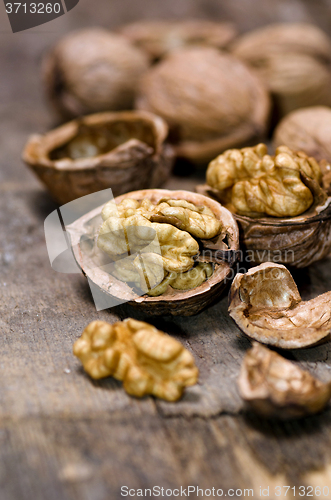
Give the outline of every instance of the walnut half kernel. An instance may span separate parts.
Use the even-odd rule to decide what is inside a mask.
[[[110,376],[122,381],[124,389],[128,394],[138,397],[152,395],[170,401],[176,401],[181,397],[186,386],[196,385],[198,378],[198,370],[195,364],[193,356],[183,347],[181,343],[147,323],[128,318],[122,322],[118,322],[112,325],[102,321],[94,321],[85,328],[82,335],[74,344],[73,352],[81,361],[86,372],[94,379],[99,379]]]
[[[120,255],[121,259],[114,262],[114,276],[123,281],[133,284],[153,297],[165,293],[169,285],[173,288],[179,290],[190,290],[199,286],[213,274],[213,264],[205,262],[196,262],[196,258],[199,254],[199,243],[195,238],[211,239],[217,237],[222,231],[222,225],[213,212],[206,206],[198,206],[185,200],[175,199],[161,199],[157,204],[153,204],[149,199],[137,200],[129,198],[123,200],[116,206],[112,200],[105,205],[102,211],[102,217],[104,221],[100,229],[97,246],[115,260]],[[129,257],[125,258],[126,253]]]
[[[253,347],[245,355],[238,381],[238,386],[240,394],[250,409],[265,417],[273,417],[284,419],[297,418],[320,412],[327,404],[331,396],[331,383],[323,383],[291,362],[258,343],[253,341]]]
[[[238,273],[232,283],[229,296],[229,313],[240,329],[251,338],[260,342],[284,349],[302,348],[318,344],[329,336],[331,329],[331,292],[324,293],[308,301],[303,302],[296,285],[288,269],[282,265],[271,263],[265,263],[249,270],[246,274]]]

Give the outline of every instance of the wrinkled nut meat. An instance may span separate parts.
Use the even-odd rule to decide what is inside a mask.
[[[322,164],[318,164],[316,160],[302,152],[295,152],[284,146],[277,147],[275,156],[268,155],[265,144],[260,144],[252,148],[244,148],[240,150],[228,150],[210,163],[207,172],[207,185],[196,186],[197,192],[218,200],[233,212],[241,230],[241,247],[246,253],[245,257],[250,262],[258,263],[272,261],[300,268],[308,265],[327,256],[331,249],[331,199],[324,188],[326,178],[322,174]]]
[[[102,321],[94,321],[86,327],[81,337],[75,342],[73,352],[81,361],[85,370],[92,378],[97,379],[112,376],[118,380],[123,381],[123,387],[128,394],[138,397],[152,395],[170,401],[176,401],[181,397],[186,386],[196,385],[198,378],[198,370],[195,364],[193,356],[176,340],[147,323],[129,318],[122,322],[118,322],[112,325]]]
[[[232,53],[253,68],[263,80],[273,95],[277,116],[283,116],[294,109],[316,105],[331,105],[331,40],[324,32],[314,25],[297,23],[285,23],[266,26],[246,34],[239,38],[233,45]]]
[[[201,195],[186,191],[175,191],[154,189],[127,193],[88,213],[67,227],[76,261],[89,280],[113,302],[124,302],[148,314],[157,315],[182,315],[187,316],[196,314],[218,300],[235,272],[233,268],[238,257],[239,243],[238,228],[231,213],[217,202]]]
[[[285,349],[302,348],[317,344],[328,336],[331,330],[331,292],[327,292],[308,301],[302,301],[299,292],[291,275],[285,266],[272,263],[265,263],[249,270],[246,274],[238,273],[232,282],[229,298],[229,313],[240,329],[251,338],[260,342]]]
[[[197,206],[184,200],[161,199],[156,206],[149,199],[137,200],[126,198],[117,205],[112,201],[108,202],[104,207],[101,214],[104,221],[100,229],[97,246],[113,258],[123,254],[134,255],[126,262],[122,272],[122,258],[119,262],[115,262],[115,276],[124,281],[134,283],[147,293],[155,297],[166,292],[168,285],[179,290],[189,290],[200,285],[213,274],[213,265],[209,263],[198,263],[194,266],[195,260],[199,253],[199,242],[193,238],[211,239],[219,236],[223,229],[221,222],[207,206]],[[153,229],[152,237],[150,232],[146,228]]]
[[[168,127],[162,119],[150,113],[134,111],[113,113],[100,113],[75,120],[43,135],[35,135],[30,138],[23,152],[23,160],[28,164],[49,190],[55,200],[63,204],[85,195],[111,187],[114,197],[138,188],[157,187],[163,184],[170,174],[174,159],[173,149],[165,142],[168,132]]]
[[[282,144],[284,144],[294,150],[302,151],[309,156],[313,157],[319,162],[323,176],[323,188],[330,196],[331,192],[331,144],[330,140],[331,132],[331,109],[325,106],[315,106],[307,108],[301,109],[294,111],[283,118],[276,128],[273,137],[273,142],[276,147]]]
[[[230,55],[221,53],[213,48],[194,47],[176,50],[148,71],[141,80],[136,104],[137,108],[153,112],[165,119],[170,127],[172,139],[178,156],[193,162],[204,164],[229,147],[235,147],[264,134],[269,110],[269,97],[260,80],[241,62]]]
[[[153,59],[158,59],[172,51],[187,45],[195,45],[212,46],[223,50],[235,37],[237,33],[235,27],[230,23],[221,23],[204,20],[166,21],[148,21],[144,20],[129,24],[121,28],[119,32],[128,38],[130,42],[149,53]]]
[[[46,91],[51,102],[59,114],[66,119],[94,112],[132,109],[137,81],[149,66],[148,55],[130,43],[126,38],[99,28],[93,28],[74,32],[61,39],[49,52],[44,59],[43,68],[43,78]]]
[[[312,206],[314,199],[313,193],[304,182],[306,178],[313,180],[319,184],[323,178],[317,161],[312,158],[308,158],[305,154],[293,152],[288,148],[284,146],[277,148],[275,157],[268,155],[267,147],[262,143],[253,148],[244,148],[240,150],[228,150],[210,163],[207,172],[207,183],[219,192],[220,200],[234,213],[251,217],[260,217],[266,215],[277,217],[283,217],[300,215]]]
[[[284,419],[297,418],[321,412],[331,398],[331,383],[322,383],[307,372],[301,369],[293,363],[285,359],[278,354],[253,341],[253,347],[245,355],[238,381],[238,386],[241,397],[245,400],[247,406],[255,412],[265,417],[273,417]]]

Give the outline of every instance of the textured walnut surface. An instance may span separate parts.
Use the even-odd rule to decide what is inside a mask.
[[[212,46],[219,48],[225,48],[236,36],[236,29],[232,23],[220,23],[207,20],[160,21],[153,21],[143,20],[123,26],[119,31],[122,35],[126,36],[129,40],[137,46],[147,51],[153,58],[157,59],[172,51],[187,45]]]
[[[65,118],[69,118],[94,112],[124,110],[132,108],[134,98],[136,81],[148,67],[148,57],[144,52],[130,44],[126,38],[99,28],[91,28],[68,34],[59,41],[44,58],[43,69],[44,84],[50,100],[58,112]]]
[[[220,198],[230,210],[241,215],[253,217],[260,217],[266,215],[277,217],[296,216],[301,214],[310,208],[314,200],[314,195],[302,179],[302,174],[320,184],[322,177],[319,165],[314,158],[309,158],[301,153],[296,153],[285,146],[280,146],[276,151],[275,156],[270,156],[264,144],[260,144],[253,148],[244,148],[240,150],[228,150],[210,163],[208,168],[206,177],[208,185],[219,191]]]
[[[164,118],[169,124],[174,141],[177,145],[177,152],[179,156],[202,163],[209,161],[225,149],[248,141],[264,133],[269,109],[269,99],[267,93],[259,79],[241,62],[230,55],[221,53],[212,48],[184,48],[174,52],[149,70],[142,78],[136,104],[138,108],[153,112]]]
[[[88,213],[66,228],[70,234],[74,253],[78,264],[93,283],[109,295],[126,301],[149,314],[193,315],[216,300],[222,294],[233,271],[233,267],[237,258],[239,239],[238,228],[231,213],[218,203],[203,196],[188,191],[154,190],[143,190],[122,195],[111,202]],[[92,242],[93,251],[83,243],[87,236]],[[120,217],[113,217],[118,205]],[[198,234],[205,237],[199,240],[191,234]],[[150,296],[143,295],[148,291]],[[135,288],[139,282],[139,290]],[[128,247],[133,247],[134,253]]]
[[[253,347],[246,354],[243,361],[238,382],[239,391],[241,396],[246,402],[248,407],[265,417],[277,417],[282,419],[303,417],[321,411],[327,404],[331,396],[331,383],[323,383],[315,378],[308,372],[258,343],[253,341]]]
[[[272,263],[265,263],[249,270],[246,274],[238,273],[232,283],[229,298],[229,314],[246,335],[263,343],[287,349],[301,348],[316,344],[328,336],[331,330],[331,292],[320,295],[308,301],[302,301],[296,285],[290,273],[285,266]]]
[[[313,25],[297,23],[285,23],[267,26],[243,35],[238,41],[234,43],[233,54],[253,67],[273,93],[278,115],[282,116],[297,108],[315,105],[331,105],[331,92],[330,88],[331,78],[331,41],[326,34],[317,27]]]
[[[123,387],[130,395],[141,397],[150,394],[169,401],[176,401],[181,397],[186,386],[194,385],[198,378],[198,370],[195,365],[194,358],[178,341],[158,330],[150,324],[129,318],[124,321],[111,325],[102,321],[96,321],[89,324],[85,329],[81,337],[74,343],[74,353],[82,362],[85,370],[92,378],[97,379],[112,376],[119,380],[123,381]]]

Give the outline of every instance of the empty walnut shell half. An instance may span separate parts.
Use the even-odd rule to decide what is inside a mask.
[[[75,258],[79,266],[90,281],[106,294],[121,303],[126,302],[148,314],[157,315],[179,315],[188,316],[196,314],[219,299],[229,280],[233,277],[234,271],[233,266],[237,256],[239,245],[239,234],[237,225],[231,213],[217,202],[198,194],[185,191],[176,191],[153,189],[133,192],[121,196],[115,199],[117,206],[124,200],[149,200],[155,205],[165,199],[178,200],[184,200],[198,207],[205,207],[212,211],[220,225],[220,232],[215,238],[208,240],[196,238],[196,249],[193,253],[199,258],[199,262],[213,262],[213,273],[195,288],[186,290],[168,287],[165,292],[158,296],[150,296],[146,294],[137,292],[134,286],[117,278],[107,265],[110,261],[108,256],[97,244],[100,227],[104,225],[101,214],[102,206],[88,213],[67,227],[70,237]],[[184,249],[180,256],[183,260],[187,260]],[[190,234],[183,229],[182,235],[191,238]],[[166,223],[163,227],[165,231],[169,230],[170,223]],[[172,254],[172,245],[168,244],[169,250]],[[181,289],[181,282],[177,285]]]
[[[100,28],[93,28],[73,32],[61,39],[46,55],[43,62],[43,80],[47,96],[54,108],[61,117],[68,119],[87,114],[103,111],[114,111],[131,109],[133,105],[137,81],[149,66],[149,61],[146,53],[133,45],[124,37]]]
[[[253,347],[245,354],[238,382],[239,393],[250,409],[264,417],[284,419],[298,418],[321,412],[331,398],[331,383],[323,383],[312,376],[309,372],[305,371],[276,353],[253,341]]]
[[[181,47],[189,45],[212,46],[221,49],[225,48],[236,37],[237,32],[233,24],[226,22],[220,23],[207,20],[164,21],[157,20],[151,21],[146,20],[135,22],[124,26],[118,31],[123,35],[127,37],[133,44],[149,53],[153,59],[159,59],[168,53]]]
[[[112,189],[114,197],[131,190],[160,186],[169,177],[174,159],[172,147],[165,143],[169,128],[162,119],[150,113],[134,111],[114,113],[101,113],[80,118],[66,124],[43,135],[35,135],[30,138],[23,152],[23,160],[27,163],[46,186],[55,200],[63,204],[85,195],[108,188]]]
[[[214,48],[194,47],[176,50],[146,72],[141,80],[136,103],[137,108],[153,112],[165,119],[170,127],[172,141],[179,157],[204,165],[218,154],[228,148],[246,143],[265,133],[269,109],[269,98],[267,92],[258,77],[240,61],[230,55],[221,53]]]
[[[312,106],[312,107],[295,110],[282,119],[276,128],[274,133],[273,140],[275,147],[284,144],[294,150],[301,151],[314,158],[319,161],[323,176],[323,188],[331,195],[331,144],[330,140],[331,134],[331,108],[324,106]]]
[[[286,349],[293,349],[307,347],[317,344],[328,336],[331,330],[331,292],[327,292],[308,301],[302,301],[300,294],[290,273],[285,266],[272,263],[265,263],[249,270],[246,274],[238,273],[232,283],[229,295],[229,314],[244,333],[253,339],[263,343]]]
[[[302,268],[327,256],[331,249],[331,199],[321,186],[322,180],[321,168],[314,158],[307,157],[304,153],[292,151],[284,146],[278,147],[275,156],[268,155],[266,145],[260,144],[252,148],[244,148],[240,150],[229,150],[210,163],[207,172],[207,185],[196,186],[198,192],[216,199],[227,206],[234,214],[240,228],[241,248],[246,251],[246,257],[249,262],[258,263],[271,261]]]
[[[234,43],[232,53],[256,70],[271,92],[273,96],[276,109],[276,115],[282,116],[297,108],[315,105],[331,105],[331,40],[324,32],[314,25],[302,23],[284,23],[270,25],[245,34]]]

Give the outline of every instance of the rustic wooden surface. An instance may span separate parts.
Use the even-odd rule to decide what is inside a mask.
[[[92,383],[72,354],[72,344],[89,322],[98,318],[113,322],[131,315],[142,320],[141,315],[125,306],[109,311],[96,312],[87,283],[81,275],[61,275],[51,270],[46,251],[43,229],[44,218],[56,208],[48,195],[20,161],[20,153],[29,133],[46,131],[55,122],[43,101],[39,77],[39,65],[42,52],[63,33],[80,26],[99,24],[111,27],[143,17],[215,17],[236,20],[241,30],[249,29],[271,21],[295,19],[317,21],[325,30],[331,27],[330,1],[218,0],[168,0],[162,3],[154,0],[94,0],[81,0],[79,6],[62,18],[29,32],[12,35],[1,4],[0,43],[1,80],[0,85],[1,118],[0,123],[0,342],[0,500],[111,500],[120,498],[120,487],[147,488],[157,485],[169,488],[192,485],[202,488],[254,488],[254,498],[260,498],[260,488],[270,487],[269,498],[276,498],[273,487],[281,485],[331,486],[331,408],[318,416],[288,423],[268,422],[244,413],[235,383],[243,355],[250,344],[228,317],[226,296],[219,304],[193,318],[158,318],[151,321],[158,327],[175,336],[194,354],[201,373],[199,384],[189,389],[180,403],[168,403],[149,398],[137,400],[126,395],[119,383],[111,379]],[[330,259],[295,274],[305,300],[331,289]],[[287,352],[288,356],[324,380],[331,380],[330,343],[316,348]],[[201,174],[183,178],[173,177],[166,187],[193,189],[201,180]],[[293,494],[292,489],[285,498],[296,498]]]

